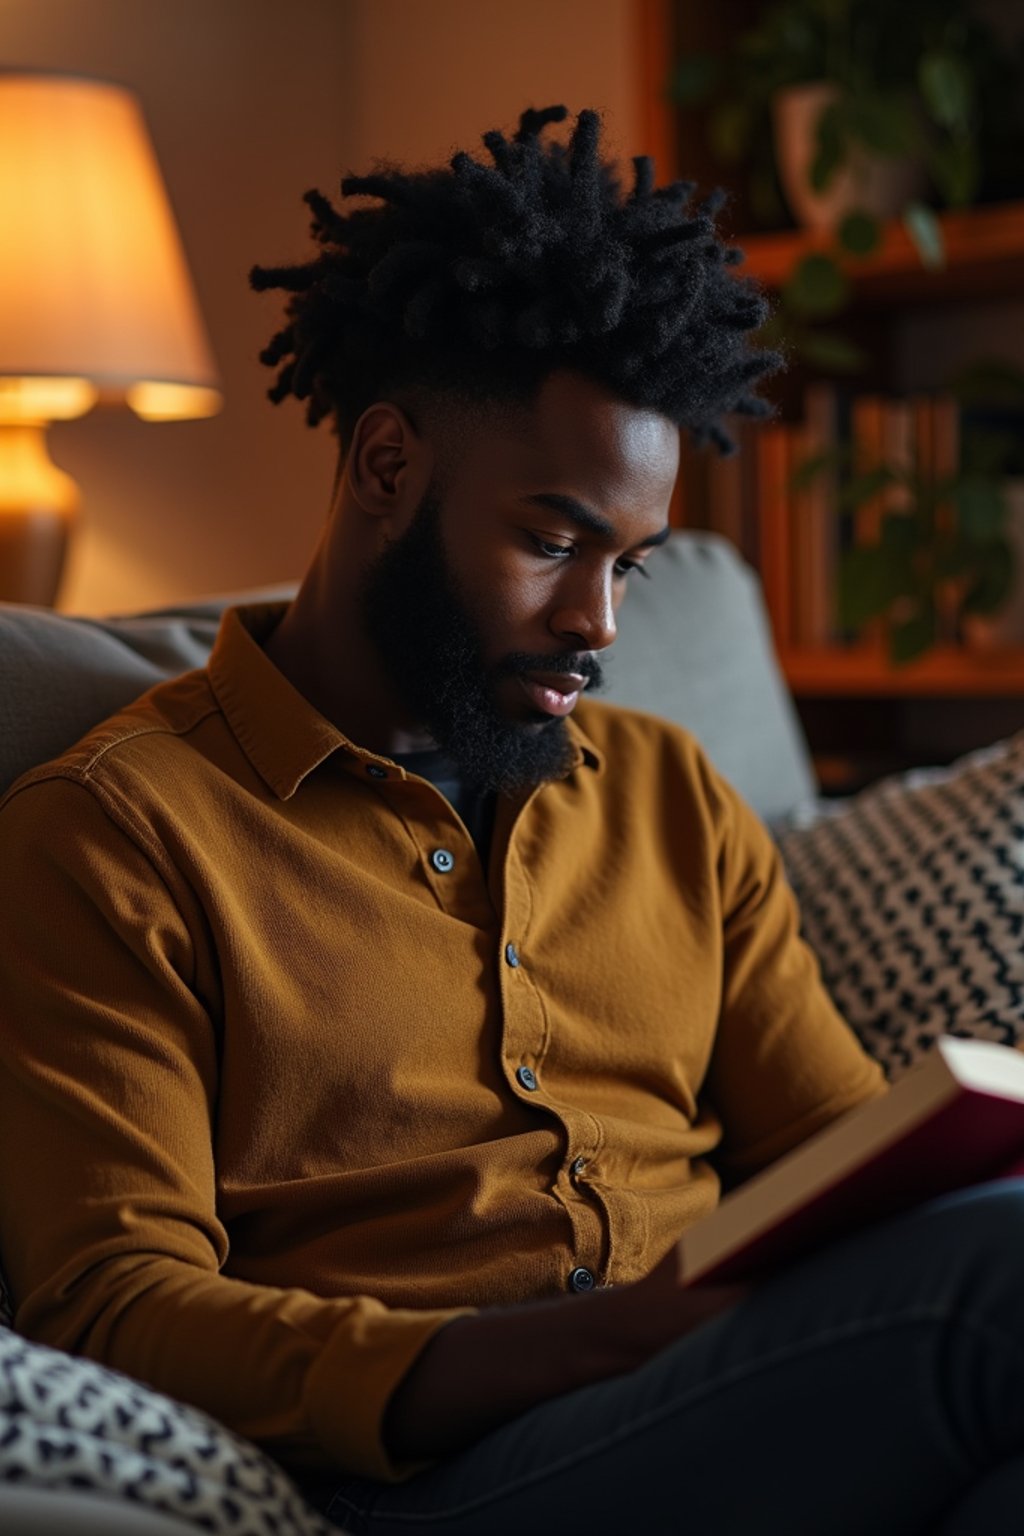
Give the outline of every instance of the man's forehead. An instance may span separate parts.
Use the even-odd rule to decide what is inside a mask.
[[[462,459],[465,469],[538,486],[575,486],[582,501],[658,498],[670,492],[678,466],[679,428],[658,412],[623,401],[593,382],[577,375],[557,374],[545,382],[532,405],[482,418],[479,432],[470,431],[455,448],[455,459]]]

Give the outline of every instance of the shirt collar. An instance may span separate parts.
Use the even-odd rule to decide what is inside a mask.
[[[228,609],[223,616],[208,666],[211,685],[229,726],[253,767],[279,799],[290,799],[304,778],[336,751],[359,752],[357,748],[298,692],[260,647],[288,607],[286,603],[266,603]]]
[[[282,617],[288,604],[281,602],[232,607],[224,613],[207,668],[212,688],[230,729],[255,770],[277,797],[289,800],[305,777],[335,752],[341,751],[363,763],[391,764],[391,759],[359,747],[325,718],[288,680],[263,651],[262,644]],[[571,716],[566,724],[576,752],[570,770],[584,765],[601,772],[604,758]]]
[[[586,766],[601,774],[605,769],[604,755],[593,743],[585,732],[575,715],[568,717],[567,725],[570,738],[576,748],[576,754],[572,767]]]

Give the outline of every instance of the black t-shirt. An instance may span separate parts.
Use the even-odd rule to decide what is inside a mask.
[[[487,866],[495,813],[496,796],[493,791],[482,790],[463,781],[454,762],[439,749],[434,749],[391,755],[398,766],[431,782],[449,802],[464,822],[473,839],[483,866]]]

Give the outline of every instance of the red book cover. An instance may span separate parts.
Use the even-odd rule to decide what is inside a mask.
[[[915,1070],[907,1074],[885,1095],[850,1112],[724,1198],[717,1209],[682,1235],[684,1274],[688,1284],[755,1279],[844,1234],[948,1192],[990,1179],[1016,1174],[1024,1165],[1024,1054],[992,1042],[945,1037]]]

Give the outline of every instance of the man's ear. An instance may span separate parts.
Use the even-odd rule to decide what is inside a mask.
[[[416,510],[430,482],[431,450],[402,409],[391,402],[376,402],[365,411],[356,423],[347,460],[347,473],[352,495],[367,516],[394,521],[396,534]]]

